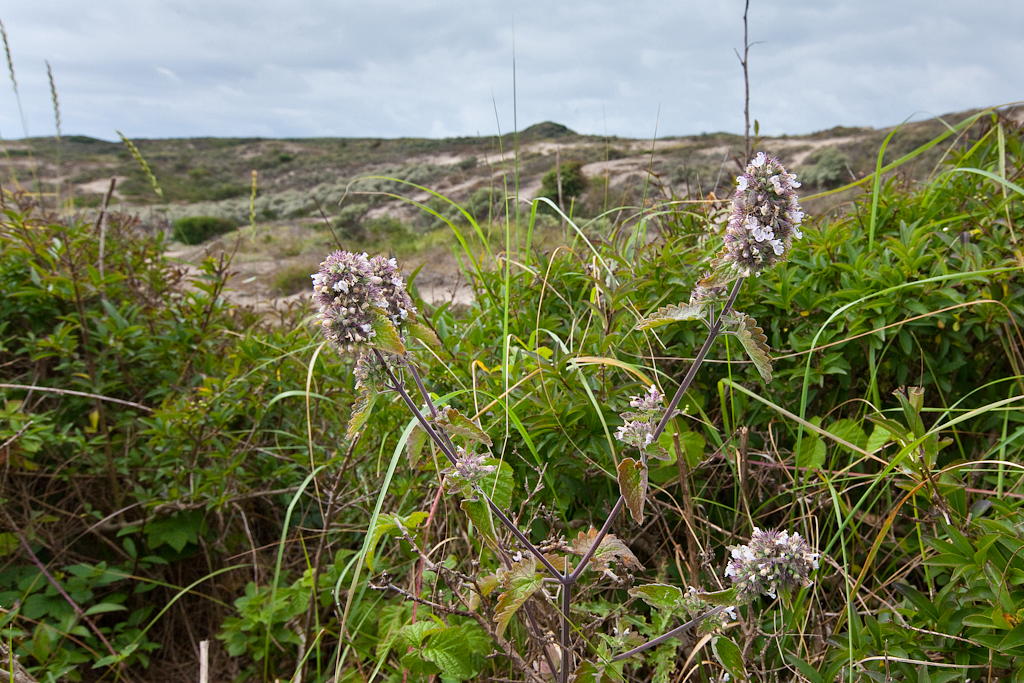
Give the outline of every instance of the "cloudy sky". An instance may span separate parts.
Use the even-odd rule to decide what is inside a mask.
[[[584,133],[645,137],[723,130],[742,133],[743,81],[734,49],[742,45],[742,0],[502,0],[333,0],[33,0],[21,0],[1,8],[29,135],[52,135],[54,120],[44,60],[51,62],[58,90],[64,132],[113,139],[117,128],[130,137],[227,136],[297,137],[487,135],[551,119]],[[767,134],[810,132],[841,124],[878,126],[1024,99],[1024,1],[1013,0],[752,0],[750,13],[752,113]],[[9,80],[0,73],[0,137],[23,137],[23,126]]]

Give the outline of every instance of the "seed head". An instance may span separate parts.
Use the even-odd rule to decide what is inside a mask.
[[[725,236],[725,253],[721,259],[729,263],[744,276],[755,275],[785,259],[793,240],[803,237],[799,227],[804,216],[794,190],[800,186],[795,174],[788,173],[777,159],[759,151],[748,165],[743,174],[737,177],[737,186],[732,199],[732,209]]]
[[[386,309],[388,304],[382,288],[382,279],[374,273],[368,255],[339,250],[331,254],[321,263],[318,271],[312,275],[313,297],[319,308],[318,319],[328,340],[345,352],[352,352],[363,348],[375,335],[373,324],[378,314]]]
[[[742,600],[750,600],[762,593],[774,598],[779,591],[787,592],[797,587],[810,585],[810,572],[818,568],[819,556],[799,534],[782,531],[764,531],[755,527],[750,544],[730,547],[731,557],[724,574],[732,580]]]

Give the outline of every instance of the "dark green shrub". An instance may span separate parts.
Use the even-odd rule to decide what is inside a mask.
[[[576,198],[584,192],[588,185],[588,180],[582,170],[582,163],[578,161],[566,161],[554,167],[543,176],[540,195],[548,198],[557,203],[559,199],[559,180],[561,185],[561,199],[563,206],[568,204],[570,200]]]
[[[224,218],[208,216],[193,216],[175,220],[172,225],[173,238],[186,244],[191,245],[198,244],[216,236],[229,232],[237,227],[234,222]]]

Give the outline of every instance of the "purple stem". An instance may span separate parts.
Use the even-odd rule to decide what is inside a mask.
[[[391,380],[394,388],[398,393],[426,433],[453,465],[457,462],[454,451],[447,442],[438,435],[406,391],[404,385],[395,375],[380,352],[375,349],[374,353]],[[521,532],[515,524],[490,498],[487,494],[477,487],[476,493],[484,499],[493,513],[510,532],[529,550],[554,578],[564,582],[565,578],[534,544]],[[423,392],[429,406],[433,406],[424,387]]]
[[[656,427],[653,436],[653,441],[657,441],[672,418],[683,396],[693,382],[697,372],[715,339],[721,331],[725,316],[729,313],[733,305],[745,278],[740,278],[734,284],[723,309],[709,331],[708,335],[670,402],[662,418]],[[622,509],[625,499],[620,495],[605,522],[595,538],[593,543],[581,560],[578,566],[566,579],[570,582],[574,582],[584,570],[610,529],[612,524]]]
[[[613,656],[611,662],[620,661],[628,658],[634,655],[645,651],[681,634],[692,627],[698,624],[707,618],[718,614],[730,608],[730,606],[718,606],[706,612],[675,628],[670,631],[626,652]]]

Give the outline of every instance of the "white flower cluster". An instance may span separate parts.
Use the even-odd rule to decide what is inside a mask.
[[[761,594],[775,598],[779,591],[787,592],[797,587],[810,585],[810,573],[818,567],[819,556],[799,534],[782,531],[766,531],[755,528],[749,544],[730,547],[731,557],[724,574],[730,578],[737,589],[741,600],[749,600]]]
[[[737,188],[733,195],[733,208],[726,231],[724,261],[728,262],[744,276],[756,274],[784,259],[793,239],[802,238],[799,228],[804,216],[795,191],[800,185],[794,174],[788,173],[778,160],[760,151],[750,162],[742,175],[737,177]]]
[[[626,444],[644,450],[651,446],[654,441],[654,433],[656,426],[656,422],[660,415],[664,400],[664,396],[658,388],[652,384],[644,394],[631,397],[630,406],[636,409],[636,412],[628,412],[621,414],[625,424],[618,427],[616,433],[616,438]]]

